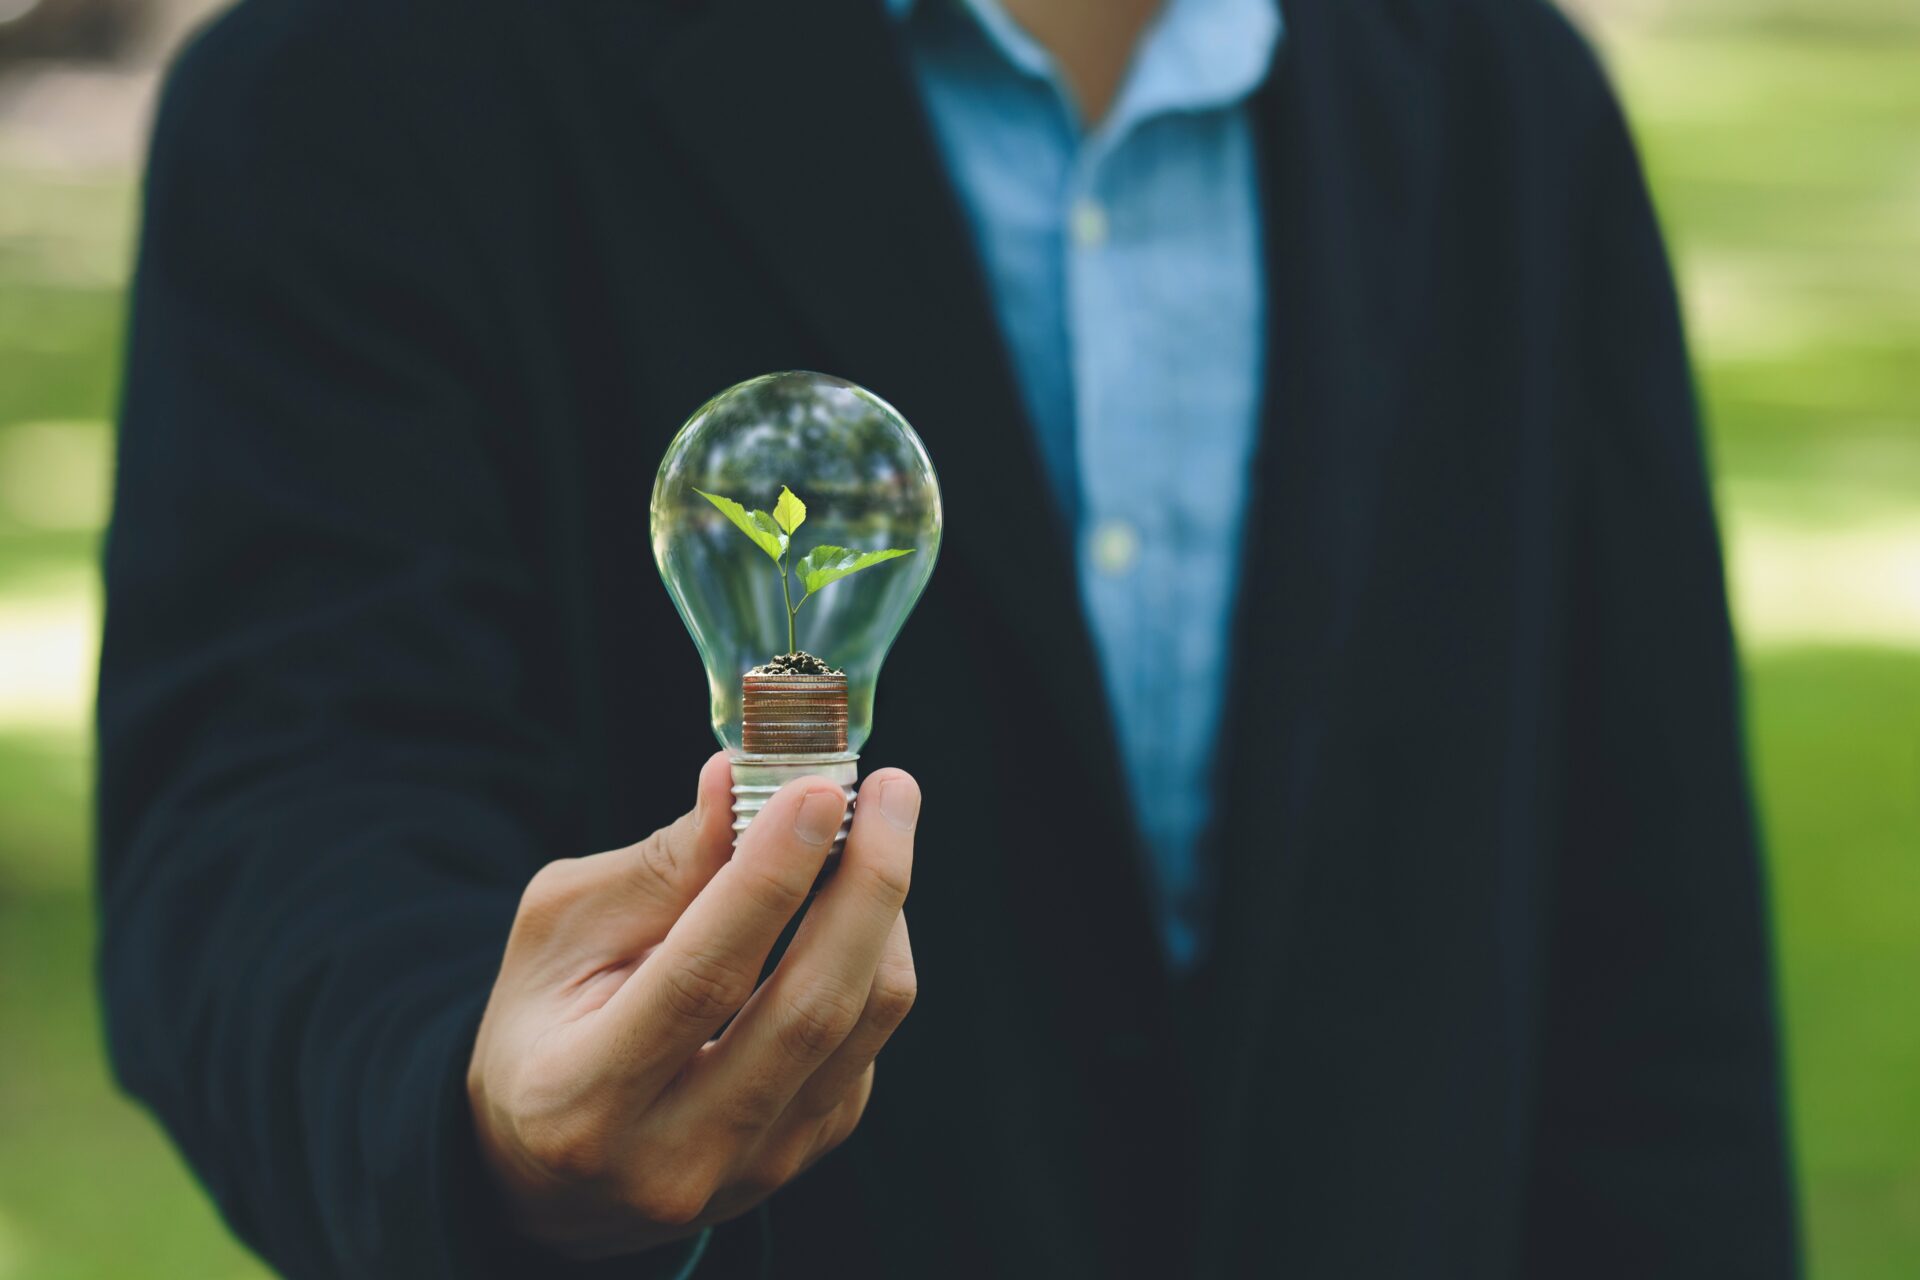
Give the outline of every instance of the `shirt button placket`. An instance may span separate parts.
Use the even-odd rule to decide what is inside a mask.
[[[1138,562],[1142,548],[1140,534],[1133,524],[1123,519],[1111,518],[1100,522],[1094,531],[1091,542],[1092,558],[1097,569],[1106,576],[1118,577],[1130,572]]]
[[[1084,250],[1099,248],[1107,240],[1109,232],[1107,211],[1099,201],[1089,196],[1082,196],[1073,204],[1070,215],[1070,228],[1073,242],[1077,248]]]
[[[1098,322],[1099,299],[1104,292],[1102,252],[1112,234],[1108,209],[1096,193],[1101,149],[1084,140],[1073,167],[1065,221],[1067,249],[1065,268],[1075,390],[1076,438],[1083,489],[1083,561],[1100,577],[1113,580],[1130,572],[1139,556],[1139,532],[1122,520],[1110,517],[1112,495],[1104,490],[1105,468],[1096,460],[1114,443],[1105,439],[1102,399],[1108,392],[1106,363],[1111,353],[1097,349],[1107,332]]]

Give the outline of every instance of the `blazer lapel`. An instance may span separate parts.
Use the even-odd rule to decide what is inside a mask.
[[[1209,1173],[1217,1180],[1209,1206],[1224,1205],[1250,1109],[1261,1109],[1256,1052],[1279,986],[1291,976],[1301,885],[1330,816],[1319,803],[1319,741],[1338,707],[1341,653],[1370,574],[1378,494],[1403,396],[1416,305],[1422,294],[1433,158],[1430,65],[1418,56],[1419,26],[1377,6],[1354,6],[1334,0],[1288,0],[1288,33],[1273,77],[1256,106],[1267,211],[1269,288],[1274,319],[1267,403],[1235,647],[1235,700],[1223,746],[1216,844],[1221,860],[1220,911],[1207,986],[1207,1021],[1227,1032],[1211,1045]]]

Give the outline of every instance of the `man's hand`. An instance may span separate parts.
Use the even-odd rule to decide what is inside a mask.
[[[523,1232],[573,1257],[600,1257],[646,1249],[739,1215],[850,1136],[871,1094],[875,1057],[915,1000],[915,976],[902,908],[908,889],[920,792],[910,775],[888,768],[866,779],[840,866],[813,904],[773,974],[755,989],[765,960],[818,875],[845,814],[841,790],[826,779],[799,779],[778,791],[732,850],[730,772],[723,754],[702,769],[695,810],[635,846],[544,866],[525,890],[471,1060],[467,1086],[481,1149]]]

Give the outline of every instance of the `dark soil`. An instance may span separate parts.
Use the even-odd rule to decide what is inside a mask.
[[[844,675],[843,671],[830,667],[824,660],[804,651],[798,651],[791,653],[778,655],[769,662],[752,669],[746,674],[756,676],[781,675]]]

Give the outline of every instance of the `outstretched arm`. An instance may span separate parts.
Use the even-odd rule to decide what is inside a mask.
[[[499,305],[386,78],[378,36],[325,5],[245,4],[199,39],[172,76],[156,127],[130,340],[100,700],[102,976],[115,1070],[166,1124],[238,1233],[288,1275],[429,1277],[589,1274],[560,1259],[659,1246],[615,1264],[622,1277],[674,1275],[695,1238],[843,1138],[860,1113],[885,1020],[904,1011],[905,933],[899,915],[802,945],[719,1043],[686,1047],[706,1088],[751,1075],[716,1106],[793,1093],[761,1143],[707,1141],[683,1089],[644,1126],[638,1103],[610,1119],[593,1044],[549,1057],[554,966],[592,960],[565,994],[604,996],[601,1010],[566,1023],[639,1061],[680,1047],[659,1018],[672,943],[703,935],[642,913],[556,938],[539,921],[644,896],[649,845],[541,866],[587,851],[573,742],[550,686],[563,664],[522,495],[538,490],[541,453],[525,438]],[[724,909],[724,888],[794,886],[790,910],[813,879],[802,847],[780,881],[717,875],[729,841],[722,769],[710,769],[695,879],[674,885],[678,907]],[[876,797],[827,898],[904,883],[909,835],[885,841],[887,804]],[[751,1221],[717,1231],[700,1276],[753,1274],[760,1247]],[[824,1055],[817,1081],[752,1070],[768,1055]],[[796,1032],[834,979],[840,1002]],[[758,976],[756,957],[725,955],[734,978]],[[539,1112],[571,1085],[579,1105]],[[617,1146],[589,1141],[596,1125],[624,1136]],[[673,1142],[701,1158],[675,1165]]]

